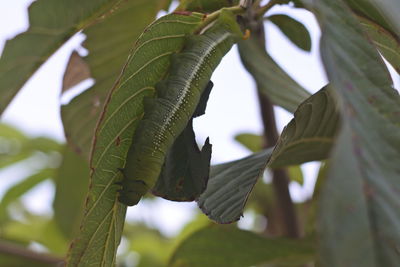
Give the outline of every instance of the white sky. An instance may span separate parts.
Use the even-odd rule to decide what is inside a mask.
[[[206,114],[195,121],[195,127],[198,139],[204,141],[208,135],[213,145],[213,162],[217,163],[240,158],[250,153],[232,139],[235,134],[246,132],[261,133],[261,127],[257,101],[253,82],[240,63],[237,49],[233,48],[231,52],[225,57],[213,76],[214,87],[208,105]],[[66,63],[72,50],[78,47],[84,36],[80,34],[73,37],[44,64],[26,84],[2,116],[2,121],[16,126],[31,135],[45,135],[61,141],[65,140],[59,114],[61,81]],[[276,27],[268,23],[266,29],[267,45],[274,59],[279,63],[301,84],[312,93],[318,90],[327,83],[320,64],[317,48],[319,36],[319,29],[312,15],[308,12],[292,10],[288,8],[274,8],[271,13],[283,12],[291,15],[304,23],[311,32],[313,43],[313,49],[311,53],[306,53],[293,46],[279,31]],[[193,203],[173,203],[161,200],[157,204],[143,203],[137,207],[129,209],[128,218],[143,220],[161,228],[165,233],[172,234],[176,232],[184,222],[190,219],[193,213]],[[22,0],[14,1],[0,0],[0,52],[6,40],[27,29],[28,21],[26,8],[32,0]],[[35,212],[51,211],[51,205],[53,189],[50,183],[46,183],[32,190],[25,202]],[[290,188],[293,197],[297,200],[305,199],[312,191],[315,178],[315,163],[308,163],[303,167],[308,177],[303,188],[296,184],[292,184]],[[12,184],[25,176],[19,167],[14,167],[0,172],[0,195]],[[293,117],[280,108],[276,108],[280,130]],[[153,212],[156,207],[158,212]],[[158,224],[163,221],[163,225]]]

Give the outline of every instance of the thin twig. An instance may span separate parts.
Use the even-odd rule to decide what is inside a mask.
[[[56,266],[63,266],[64,262],[65,261],[61,258],[42,253],[38,253],[21,247],[11,243],[3,241],[0,241],[0,254],[3,254],[17,257],[26,259],[37,262],[38,263],[46,264],[50,264]]]
[[[278,210],[281,216],[280,222],[284,227],[284,231],[286,236],[294,238],[300,237],[300,230],[299,223],[293,202],[292,201],[289,190],[289,177],[284,169],[272,169],[273,177],[272,181],[278,204]],[[276,124],[275,115],[272,103],[266,95],[261,92],[259,83],[258,85],[257,83],[260,108],[264,129],[264,145],[266,148],[275,146],[279,137]],[[265,36],[263,23],[252,10],[248,10],[247,15],[249,16],[246,22],[251,29],[252,33],[252,38],[255,38],[259,46],[265,49]],[[273,0],[268,3],[272,6]]]
[[[289,190],[289,178],[285,169],[273,169],[272,171],[273,177],[272,181],[275,192],[277,197],[279,209],[282,216],[282,223],[284,224],[285,234],[289,237],[295,238],[300,237],[300,233],[298,221],[294,205],[291,198]],[[265,147],[273,147],[276,143],[278,139],[278,134],[276,126],[275,115],[272,104],[268,98],[260,92],[258,94],[259,98],[261,113],[264,126],[265,136]]]
[[[243,6],[238,5],[238,6],[223,8],[212,13],[208,15],[207,16],[201,24],[196,30],[195,33],[199,33],[200,32],[213,22],[218,18],[222,11],[229,11],[235,14],[240,14],[245,12],[245,8],[241,7]]]
[[[258,18],[262,16],[267,12],[275,5],[279,3],[279,0],[272,0],[270,1],[265,5],[259,8],[256,13]]]

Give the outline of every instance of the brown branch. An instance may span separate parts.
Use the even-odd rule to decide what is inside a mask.
[[[289,187],[289,178],[285,169],[272,169],[272,181],[278,202],[278,206],[282,219],[286,236],[295,238],[300,237],[300,231],[297,216],[294,205],[290,196]],[[266,96],[259,91],[258,95],[264,129],[265,147],[272,147],[276,144],[279,135],[276,126],[275,115],[272,104]]]
[[[60,266],[64,266],[64,260],[61,258],[42,253],[38,253],[11,243],[10,242],[0,241],[0,254],[3,254],[20,258],[22,258],[40,263],[48,265]]]
[[[289,237],[296,238],[300,237],[300,230],[299,223],[293,202],[292,201],[289,190],[289,178],[285,169],[273,169],[272,172],[273,176],[272,181],[273,187],[276,195],[277,203],[277,210],[280,216],[279,223],[283,225],[284,235]],[[260,84],[257,84],[258,96],[264,131],[264,147],[267,148],[275,146],[279,137],[277,129],[274,110],[271,102],[267,96],[261,92]],[[247,12],[247,17],[245,21],[246,26],[250,28],[252,33],[252,38],[256,39],[259,46],[265,49],[265,36],[263,23],[262,19],[258,19],[256,12],[250,8]],[[275,4],[275,1],[270,1],[271,5]]]

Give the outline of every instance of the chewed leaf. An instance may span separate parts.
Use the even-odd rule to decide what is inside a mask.
[[[177,138],[168,152],[160,175],[155,186],[151,193],[169,200],[178,201],[192,201],[198,198],[201,193],[203,193],[206,188],[209,177],[211,153],[211,145],[207,139],[201,151],[197,145],[193,128],[193,117],[187,125],[183,132]],[[208,98],[214,83],[210,81],[202,95],[193,116],[199,116],[205,113]]]
[[[196,142],[191,120],[185,129],[179,137],[175,141],[173,145],[167,154],[160,177],[159,177],[155,186],[152,190],[153,194],[169,200],[178,201],[192,201],[198,198],[201,193],[203,193],[206,188],[209,176],[211,153],[211,145],[207,139],[201,151],[200,151]]]

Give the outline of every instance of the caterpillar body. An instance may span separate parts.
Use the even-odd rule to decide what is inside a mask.
[[[123,173],[124,177],[121,183],[122,187],[119,197],[120,202],[129,206],[136,205],[142,196],[154,186],[160,174],[167,153],[174,141],[185,128],[192,116],[200,99],[202,92],[206,87],[214,70],[220,62],[223,57],[242,34],[233,14],[227,11],[222,13],[214,24],[202,34],[188,37],[182,52],[173,55],[168,77],[156,85],[157,98],[145,98],[145,112],[143,118],[139,123],[134,135],[132,143],[129,149]]]

